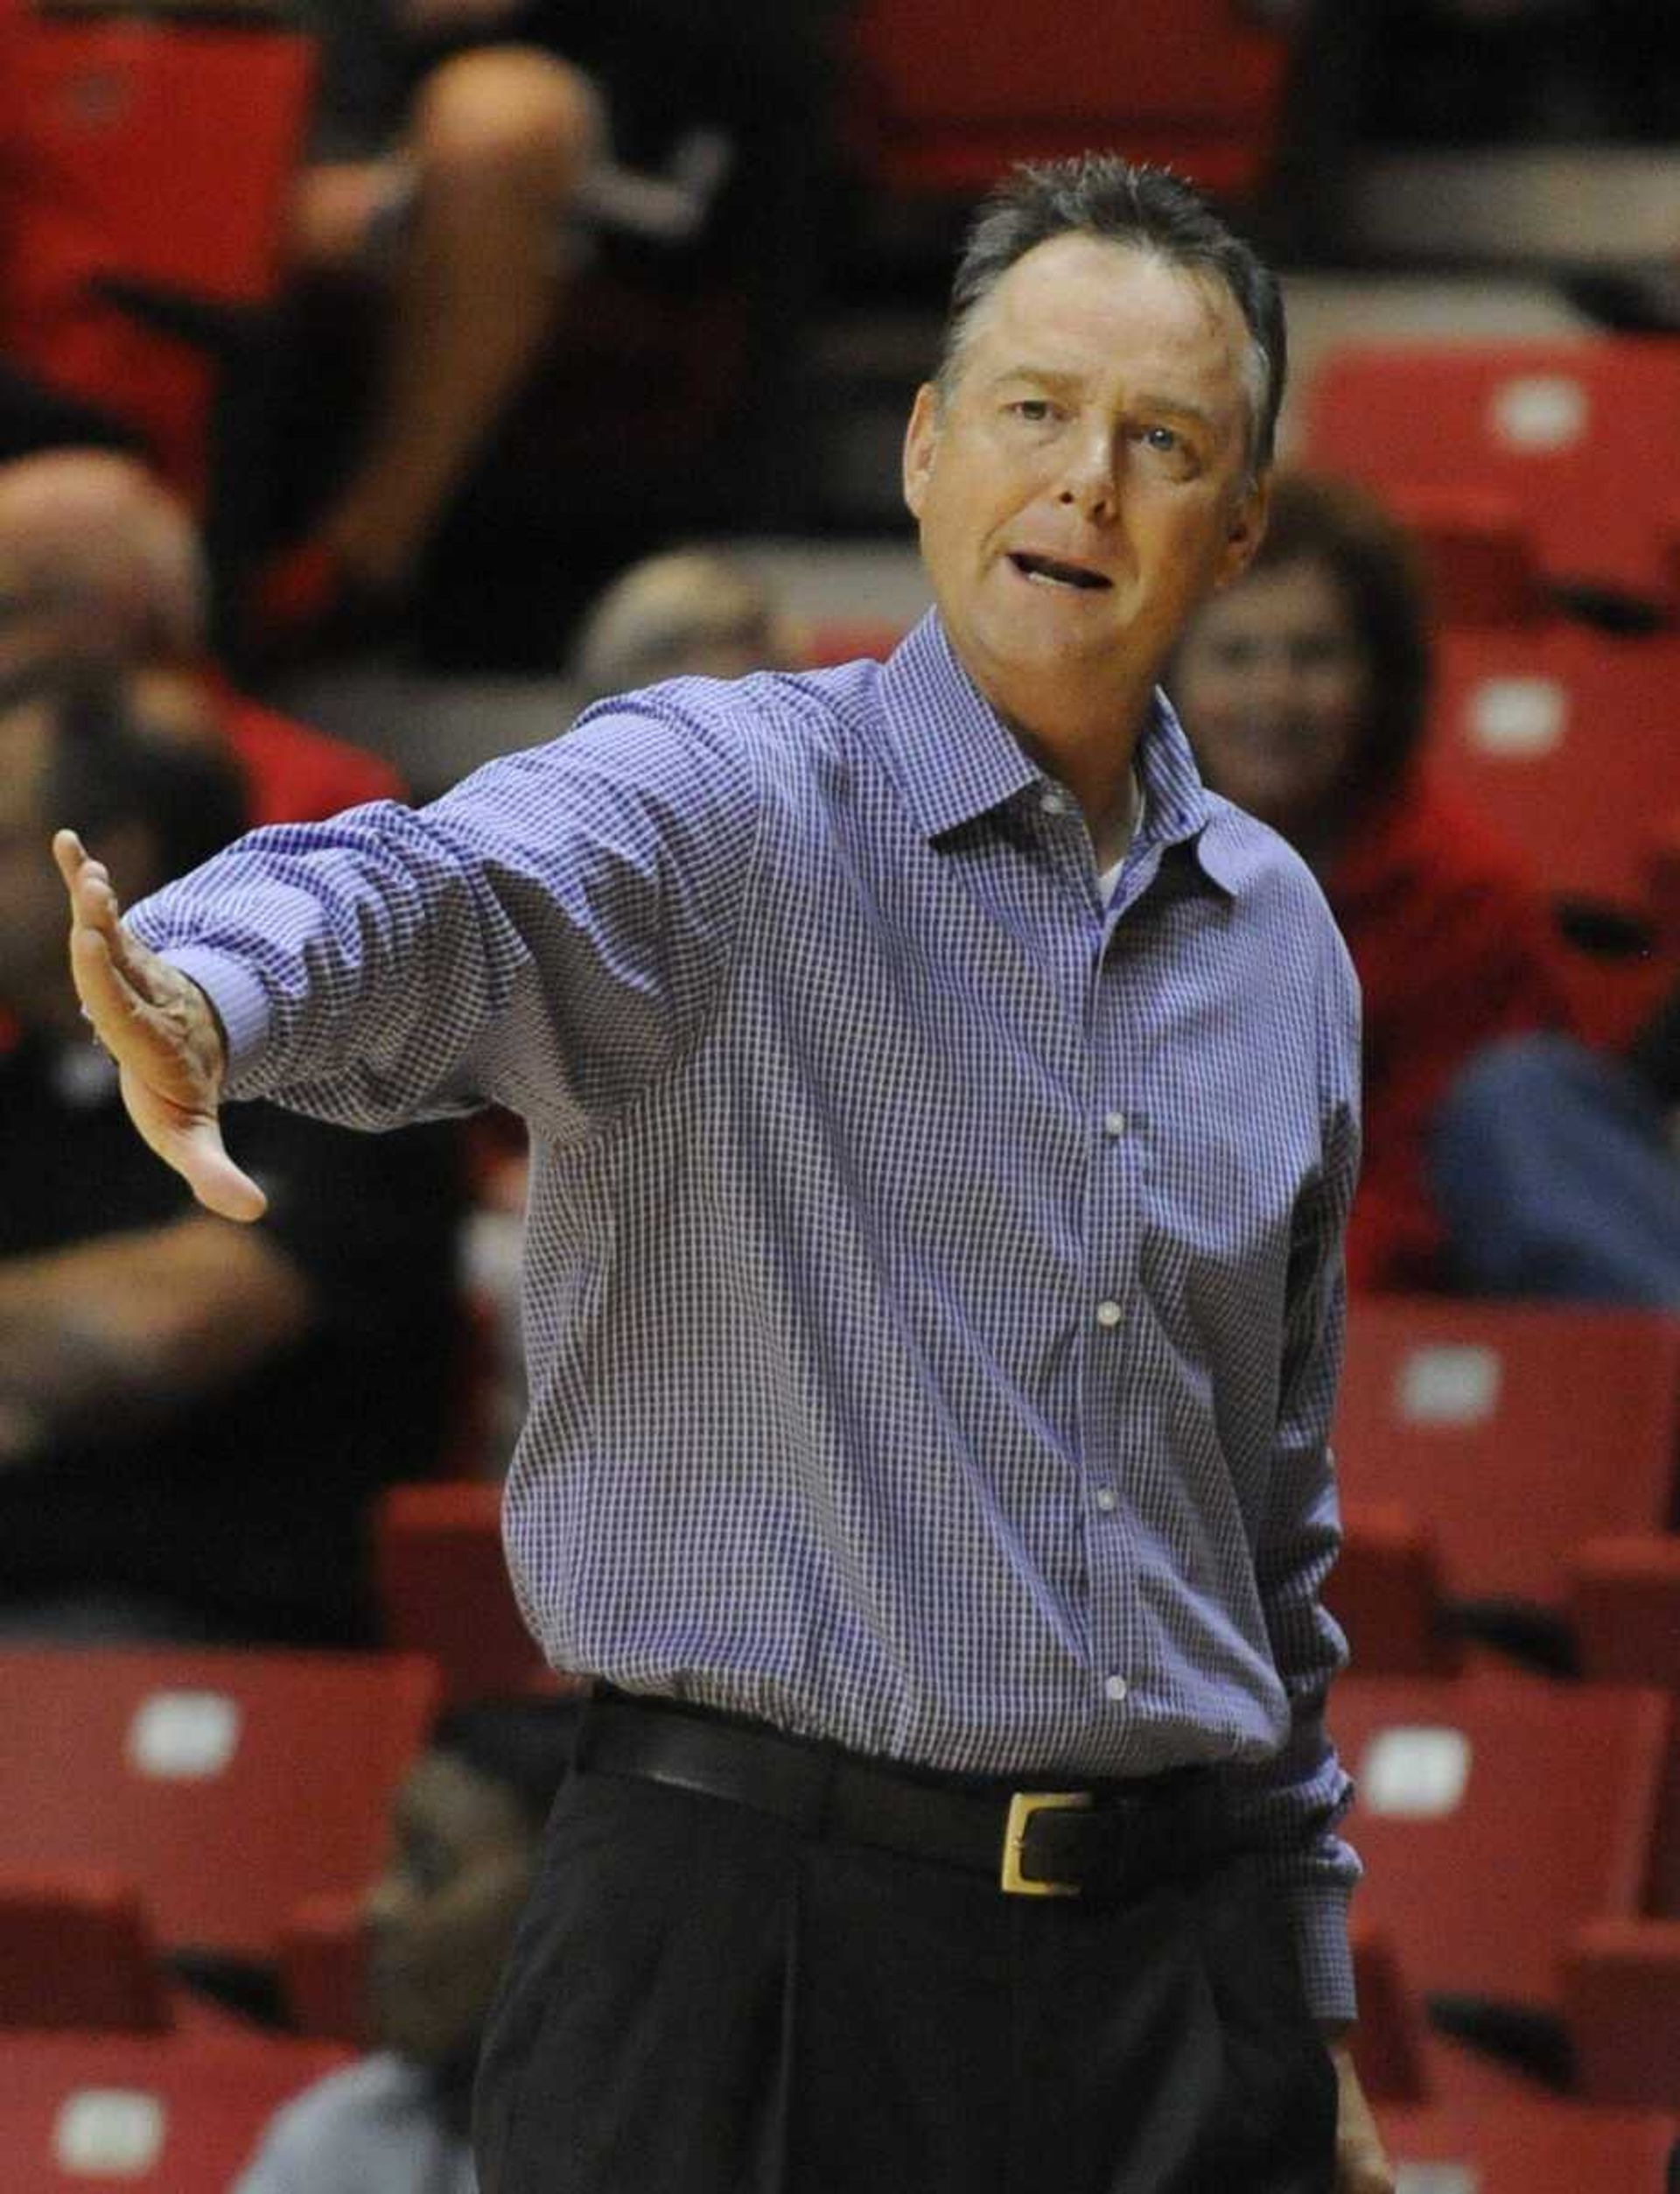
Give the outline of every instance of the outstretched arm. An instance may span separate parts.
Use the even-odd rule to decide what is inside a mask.
[[[98,1040],[118,1067],[122,1098],[136,1130],[150,1148],[185,1179],[200,1205],[222,1217],[248,1223],[261,1218],[267,1202],[260,1188],[232,1161],[223,1142],[217,1115],[226,1065],[226,1046],[214,1009],[197,985],[149,950],[124,927],[107,870],[89,856],[74,831],[63,830],[53,838],[53,853],[70,898],[70,965],[82,1010]]]

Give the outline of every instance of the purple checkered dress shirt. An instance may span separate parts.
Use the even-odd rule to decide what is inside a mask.
[[[600,705],[563,740],[497,761],[419,813],[386,803],[255,834],[137,912],[135,925],[211,994],[230,1033],[234,1091],[369,1128],[494,1100],[523,1115],[533,1136],[525,1301],[532,1406],[508,1486],[507,1544],[528,1620],[556,1665],[757,1715],[867,1751],[956,1770],[1125,1776],[1218,1763],[1296,1915],[1316,2009],[1351,2010],[1342,1908],[1358,1867],[1334,1831],[1349,1790],[1322,1728],[1323,1696],[1345,1649],[1319,1597],[1339,1536],[1326,1433],[1340,1344],[1340,1239],[1357,1165],[1357,994],[1348,957],[1309,873],[1277,837],[1204,790],[1171,709],[1158,702],[1138,751],[1144,819],[1106,907],[1075,803],[1028,759],[967,678],[930,616],[887,662],[726,683],[683,680]]]

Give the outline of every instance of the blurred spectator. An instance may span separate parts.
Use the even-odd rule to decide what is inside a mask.
[[[726,556],[691,549],[652,556],[627,570],[601,592],[584,618],[575,644],[573,673],[580,701],[584,704],[680,675],[732,678],[756,669],[792,668],[795,659],[792,638],[766,584]]]
[[[1425,597],[1410,542],[1372,500],[1347,484],[1298,475],[1278,479],[1264,541],[1242,578],[1207,606],[1180,647],[1168,683],[1209,784],[1287,837],[1317,873],[1349,947],[1363,992],[1365,1158],[1347,1246],[1350,1282],[1366,1289],[1427,1288],[1443,1284],[1441,1227],[1427,1191],[1424,1141],[1445,1087],[1467,1056],[1500,1035],[1566,1027],[1568,1013],[1548,915],[1540,894],[1468,814],[1430,787],[1419,761],[1431,669]]]
[[[99,449],[49,450],[0,466],[0,694],[9,679],[46,665],[108,671],[125,680],[131,710],[163,728],[226,739],[244,776],[246,811],[252,824],[321,818],[366,800],[401,796],[401,782],[383,761],[283,718],[234,689],[216,670],[206,655],[206,580],[199,533],[185,505],[138,460]]]
[[[1496,143],[1537,144],[1634,138],[1663,141],[1673,137],[1680,70],[1680,32],[1669,12],[1642,0],[1249,0],[1269,20],[1294,24],[1300,32],[1300,66],[1306,71],[1332,67],[1344,75],[1353,130],[1363,143],[1476,146]]]
[[[695,279],[727,263],[785,305],[793,270],[810,251],[805,174],[817,161],[828,67],[816,6],[747,0],[319,0],[326,70],[315,157],[298,191],[292,247],[298,274],[388,285],[382,363],[346,466],[296,543],[271,559],[256,586],[253,639],[274,648],[375,630],[419,580],[421,561],[502,415],[557,326],[556,350],[595,354],[595,378],[565,392],[606,417],[682,397],[662,365],[654,390],[613,371],[614,329],[631,353],[648,333],[647,298],[666,291],[686,303]],[[573,282],[599,257],[629,282],[632,299],[608,300],[602,353],[598,284],[577,347],[565,335]],[[696,324],[696,341],[718,347],[724,381],[752,370],[760,333]],[[612,529],[579,525],[575,556],[594,571],[592,532]],[[692,446],[688,468],[698,474],[710,452]],[[564,514],[569,482],[556,477],[553,489]]]
[[[567,60],[532,45],[494,42],[450,51],[452,42],[511,38],[529,11],[522,0],[320,0],[323,72],[315,149],[294,195],[290,249],[299,274],[337,276],[383,270],[390,295],[382,382],[360,449],[305,540],[276,557],[257,582],[252,641],[271,650],[355,635],[403,595],[444,504],[550,330],[567,270],[561,217],[605,141],[601,103],[591,80]]]
[[[471,2085],[483,2027],[536,1866],[543,1825],[568,1768],[578,1709],[575,1700],[488,1701],[455,1708],[442,1715],[395,1803],[391,1855],[366,1905],[375,2053],[309,2089],[278,2112],[233,2194],[474,2194],[476,2181],[467,2139]]]
[[[352,1643],[371,1635],[361,1535],[367,1498],[382,1483],[433,1468],[446,1433],[457,1354],[455,1139],[446,1128],[369,1139],[260,1105],[237,1108],[246,1162],[268,1185],[270,1213],[255,1229],[228,1224],[200,1210],[129,1132],[110,1062],[88,1041],[66,965],[62,908],[47,837],[58,816],[78,813],[123,897],[139,894],[214,852],[244,824],[241,782],[220,744],[141,724],[114,679],[48,669],[11,679],[0,707],[0,1628],[13,1634],[194,1637]]]
[[[1471,1290],[1489,1294],[1680,1308],[1680,985],[1620,1061],[1558,1036],[1535,1036],[1496,1044],[1471,1062],[1443,1099],[1432,1141],[1432,1179],[1456,1278]]]

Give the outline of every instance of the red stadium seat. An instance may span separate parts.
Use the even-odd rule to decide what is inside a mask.
[[[1585,1543],[1573,1563],[1570,1612],[1583,1673],[1595,1681],[1642,1684],[1664,1690],[1680,1702],[1680,1536],[1603,1538]],[[1671,1752],[1649,1889],[1650,1908],[1656,1913],[1680,1917],[1680,1746]]]
[[[1547,592],[1532,531],[1518,501],[1508,492],[1463,486],[1412,487],[1401,485],[1385,490],[1384,501],[1419,543],[1428,573],[1434,611],[1441,624],[1452,627],[1526,627],[1548,612]]]
[[[892,195],[970,195],[988,188],[1009,163],[1110,146],[1133,158],[1169,164],[1226,198],[1250,193],[1269,167],[1278,133],[1289,51],[1286,34],[1262,25],[1236,0],[1128,0],[1124,7],[1076,11],[1006,0],[977,10],[957,0],[865,0],[853,19],[853,51],[859,83],[859,129],[874,181]]]
[[[390,1797],[425,1736],[440,1694],[436,1668],[420,1657],[198,1650],[0,1650],[0,1866],[108,1868],[141,1885],[160,1941],[258,1960],[273,1959],[283,1925],[302,1897],[323,1890],[360,1891],[373,1876],[386,1846]]]
[[[365,1983],[367,1947],[362,1897],[325,1894],[304,1900],[291,1914],[282,1933],[279,1962],[283,1997],[290,2022],[298,2032],[361,2047],[368,2043]]]
[[[1461,2106],[1390,2106],[1377,2115],[1404,2194],[1667,2194],[1670,2157],[1680,2132],[1680,2123],[1672,2113],[1600,2110],[1583,2104],[1538,2097]]]
[[[1362,1914],[1355,1902],[1348,1929],[1360,2016],[1350,2042],[1362,2083],[1372,2103],[1422,2101],[1427,2093],[1426,2053],[1429,2044],[1416,2004],[1404,1984],[1391,1941],[1385,1931]]]
[[[396,1650],[425,1653],[437,1661],[451,1700],[549,1687],[556,1681],[527,1629],[514,1599],[501,1541],[500,1485],[466,1479],[388,1488],[374,1510],[374,1571],[383,1637]]]
[[[1460,1662],[1459,1650],[1440,1627],[1441,1595],[1438,1559],[1432,1536],[1401,1503],[1343,1503],[1343,1546],[1325,1592],[1327,1607],[1348,1637],[1352,1667],[1362,1674],[1421,1675],[1452,1673]]]
[[[158,22],[130,10],[7,6],[8,129],[0,197],[7,252],[0,293],[0,347],[12,365],[138,429],[171,484],[196,499],[203,485],[214,361],[192,342],[144,325],[101,286],[115,278],[159,302],[225,312],[264,305],[277,291],[288,192],[306,126],[316,67],[313,41],[258,19],[264,10],[249,5],[247,21]]]
[[[1628,1683],[1667,1689],[1680,1698],[1680,1535],[1632,1535],[1589,1539],[1578,1550],[1572,1566],[1570,1608],[1584,1674],[1595,1681]]]
[[[0,1871],[0,2028],[100,2029],[141,2033],[163,2033],[174,2024],[166,1979],[138,1885],[110,1871],[86,1868]]]
[[[250,2155],[273,2112],[290,2097],[345,2063],[348,2053],[332,2045],[276,2038],[220,2039],[8,2035],[0,2049],[0,2148],[6,2194],[223,2194]]]
[[[1367,1866],[1359,1896],[1363,1917],[1389,1935],[1407,1978],[1415,1987],[1557,2012],[1562,1999],[1560,1961],[1577,1930],[1592,1920],[1639,1914],[1652,1849],[1670,1726],[1670,1704],[1660,1693],[1623,1687],[1556,1685],[1516,1675],[1474,1673],[1440,1681],[1344,1677],[1331,1697],[1330,1728],[1361,1792],[1349,1832]]]
[[[1680,1318],[1625,1310],[1370,1297],[1354,1301],[1334,1433],[1343,1497],[1350,1503],[1398,1501],[1426,1525],[1438,1547],[1448,1590],[1458,1596],[1511,1596],[1562,1609],[1575,1549],[1593,1534],[1661,1530],[1669,1517],[1680,1418]]]
[[[1658,339],[1604,338],[1552,343],[1410,345],[1350,348],[1328,357],[1314,378],[1306,409],[1302,457],[1315,466],[1346,473],[1376,489],[1476,489],[1502,492],[1522,514],[1544,572],[1553,580],[1588,580],[1649,598],[1664,595],[1673,473],[1658,455],[1670,448],[1680,408],[1680,346]]]
[[[1680,1919],[1601,1919],[1579,1931],[1565,1960],[1565,2006],[1582,2095],[1598,2102],[1680,2110]]]
[[[1556,621],[1536,627],[1446,632],[1440,639],[1425,757],[1434,778],[1457,794],[1543,878],[1554,895],[1648,911],[1661,810],[1680,773],[1680,636],[1615,640],[1581,626]]]

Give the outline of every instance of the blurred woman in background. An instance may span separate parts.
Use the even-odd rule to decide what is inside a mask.
[[[1437,1105],[1462,1062],[1494,1038],[1570,1024],[1557,946],[1543,893],[1464,807],[1431,787],[1421,761],[1432,669],[1427,596],[1411,542],[1374,500],[1348,483],[1298,473],[1278,480],[1264,541],[1241,578],[1207,605],[1180,648],[1168,685],[1209,786],[1280,831],[1314,869],[1348,945],[1363,992],[1365,1158],[1347,1246],[1350,1285],[1369,1290],[1427,1289],[1446,1283],[1442,1229],[1427,1187],[1424,1144]]]

